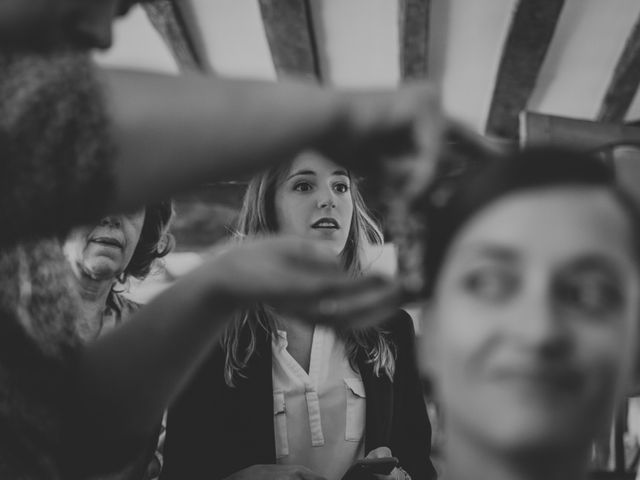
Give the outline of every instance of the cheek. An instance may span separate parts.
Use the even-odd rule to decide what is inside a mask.
[[[354,211],[354,207],[352,198],[349,196],[345,196],[342,209],[344,213],[345,218],[349,219],[349,221],[352,219]]]
[[[132,258],[137,247],[138,242],[136,240],[135,244],[134,242],[128,244],[125,252],[124,253],[124,261],[125,259],[124,265],[126,269],[127,264],[128,265]]]
[[[276,201],[276,206],[275,210],[278,227],[278,232],[286,234],[296,234],[304,232],[311,218],[310,213],[309,202],[305,197],[295,201],[287,198]]]
[[[433,355],[434,372],[440,382],[447,390],[452,389],[451,395],[459,389],[464,389],[470,386],[473,374],[480,365],[482,358],[482,352],[486,350],[485,346],[489,343],[492,334],[489,322],[478,316],[478,312],[463,302],[455,301],[449,301],[445,298],[434,310],[434,334],[431,340]]]
[[[124,267],[126,268],[133,256],[140,240],[141,236],[143,223],[138,224],[132,224],[128,225],[126,232],[127,241],[126,245],[126,249],[124,253]]]
[[[581,367],[585,371],[595,395],[599,392],[603,394],[614,396],[620,394],[626,385],[630,372],[634,355],[634,339],[637,333],[634,324],[622,318],[614,324],[580,326],[575,332],[576,344],[576,357]]]
[[[127,252],[132,254],[140,240],[143,226],[142,224],[129,224],[126,229],[125,232],[127,244]]]
[[[340,216],[339,221],[344,225],[349,227],[343,230],[345,239],[347,238],[351,230],[354,213],[354,208],[352,199],[346,196],[340,204],[339,211]]]

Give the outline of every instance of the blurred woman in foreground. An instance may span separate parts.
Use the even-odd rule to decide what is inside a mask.
[[[428,287],[420,365],[422,372],[432,378],[443,409],[446,434],[444,467],[447,480],[577,480],[586,478],[593,438],[609,425],[613,409],[626,390],[635,350],[640,310],[640,222],[635,204],[616,186],[612,172],[596,158],[551,148],[526,151],[511,158],[496,159],[459,179],[458,185],[434,185],[426,199],[426,218],[432,227],[426,239],[427,251],[425,267]]]

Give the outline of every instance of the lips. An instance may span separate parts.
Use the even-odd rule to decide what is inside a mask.
[[[496,376],[498,379],[534,385],[538,388],[544,387],[553,389],[574,391],[581,388],[584,379],[576,369],[567,368],[508,368],[497,372]]]
[[[329,217],[323,217],[318,220],[311,225],[311,228],[318,229],[331,229],[336,230],[340,228],[338,221],[333,218]]]
[[[90,238],[90,242],[113,247],[121,249],[125,249],[124,248],[123,242],[113,237],[101,236],[97,237]]]

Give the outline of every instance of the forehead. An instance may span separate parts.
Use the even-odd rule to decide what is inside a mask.
[[[348,173],[345,168],[328,159],[319,153],[309,151],[302,153],[295,158],[288,169],[287,176],[291,175],[297,172],[304,171],[313,172],[317,174],[330,175],[336,172],[342,172],[342,174],[347,175]]]
[[[596,187],[557,187],[509,194],[488,205],[468,221],[458,234],[451,249],[452,253],[462,251],[480,251],[482,247],[497,246],[510,249],[525,257],[556,259],[562,259],[590,254],[605,255],[627,263],[634,255],[633,234],[630,218],[610,191]]]

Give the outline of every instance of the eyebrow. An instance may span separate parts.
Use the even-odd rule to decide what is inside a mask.
[[[613,275],[619,275],[619,269],[615,260],[604,255],[596,254],[578,258],[568,264],[565,268],[573,270],[582,271],[596,270],[603,271]]]
[[[287,179],[287,180],[297,176],[306,175],[317,175],[316,171],[310,170],[299,170],[290,175]],[[336,170],[330,175],[345,176],[349,178],[350,178],[348,174],[345,170]]]
[[[620,273],[616,260],[608,255],[601,253],[587,253],[578,255],[572,259],[568,260],[562,268],[565,270],[575,270],[581,271],[590,270],[595,270],[606,271],[610,274],[619,275]],[[474,244],[470,243],[459,247],[458,252],[463,256],[478,255],[482,257],[505,263],[516,263],[521,260],[521,256],[518,251],[508,246],[488,244]]]
[[[462,255],[478,255],[491,258],[500,261],[505,262],[514,263],[520,260],[520,256],[518,252],[510,247],[498,245],[486,244],[468,244],[466,245],[461,245],[458,250]]]

